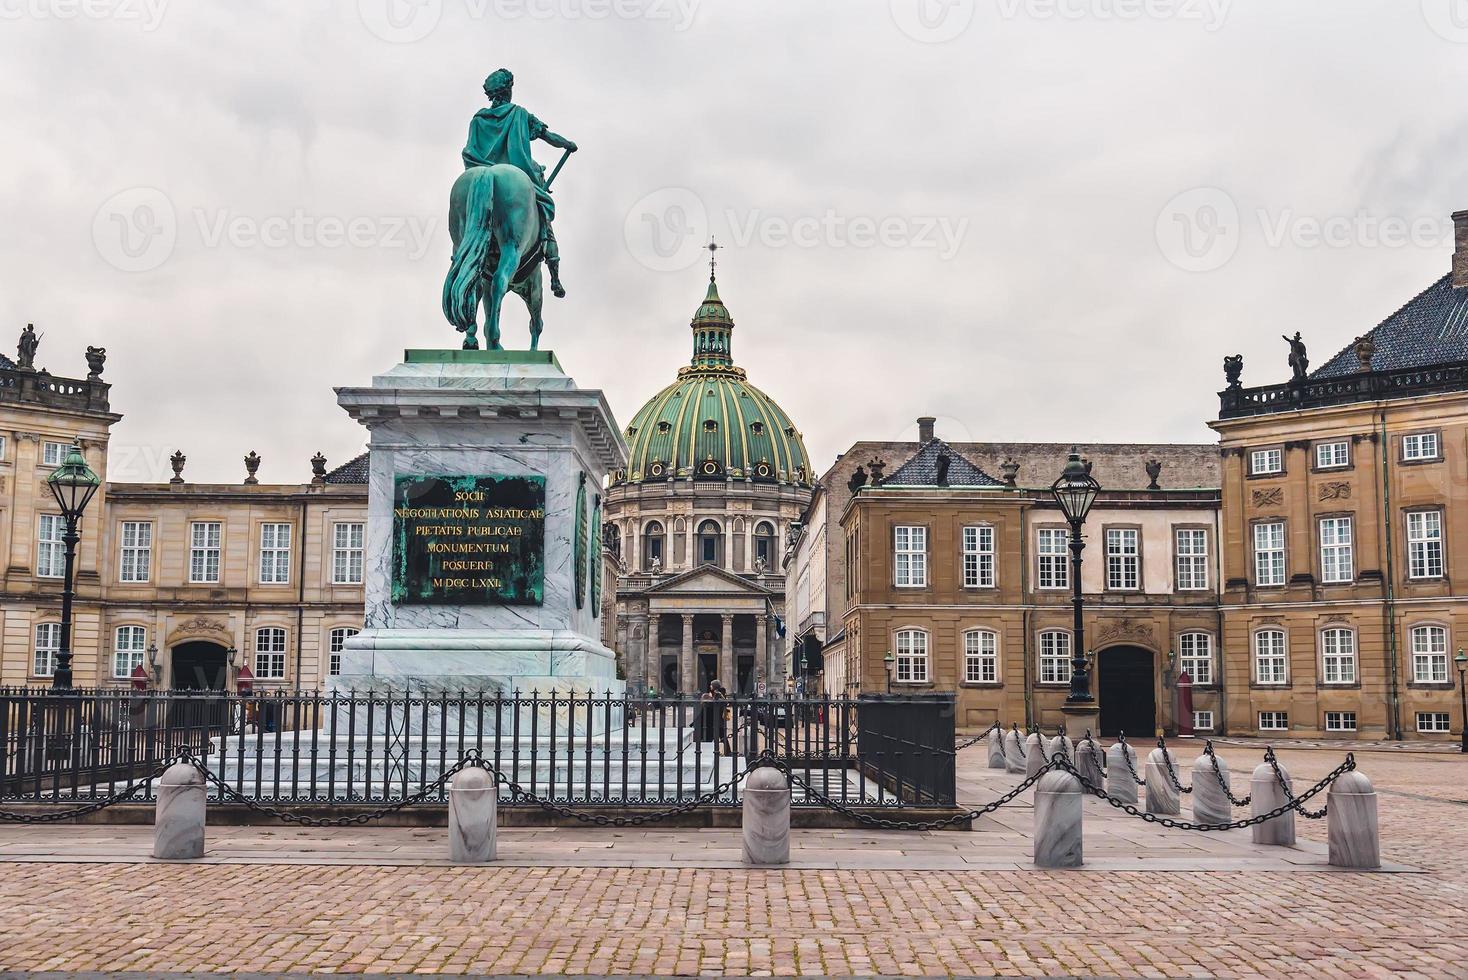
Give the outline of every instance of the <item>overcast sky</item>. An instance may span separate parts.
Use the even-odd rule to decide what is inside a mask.
[[[332,386],[362,385],[412,347],[458,346],[437,305],[450,247],[443,212],[484,74],[505,65],[517,74],[516,100],[581,147],[555,184],[568,299],[547,299],[545,342],[582,386],[604,388],[621,425],[689,358],[688,321],[704,291],[707,234],[721,241],[720,289],[736,321],[735,358],[802,428],[819,473],[853,440],[911,437],[918,414],[938,415],[940,436],[979,440],[1210,441],[1224,354],[1244,353],[1246,385],[1286,377],[1284,333],[1302,330],[1317,365],[1449,269],[1451,212],[1468,206],[1468,0],[451,0],[0,0],[0,250],[0,334],[7,346],[29,320],[45,335],[37,362],[58,375],[82,376],[86,344],[106,345],[115,410],[112,479],[164,480],[168,453],[182,448],[192,480],[241,480],[247,450],[263,455],[262,480],[303,481],[318,448],[336,465],[362,449],[366,434],[335,405]],[[527,345],[524,308],[512,297],[504,309],[507,346]]]

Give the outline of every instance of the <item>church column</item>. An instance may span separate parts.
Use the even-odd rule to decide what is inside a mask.
[[[724,613],[721,617],[721,646],[719,662],[719,669],[720,679],[726,691],[732,694],[736,692],[736,678],[737,674],[733,649],[733,629],[734,615]]]
[[[681,693],[692,694],[696,693],[697,676],[693,647],[693,627],[694,617],[690,614],[683,614],[682,619],[682,641],[678,688]]]
[[[768,633],[767,617],[762,614],[755,617],[756,635],[755,662],[755,680],[756,686],[767,681]]]
[[[652,613],[647,619],[647,654],[643,658],[643,690],[638,693],[642,694],[650,687],[658,688],[658,694],[662,694],[662,613]]]

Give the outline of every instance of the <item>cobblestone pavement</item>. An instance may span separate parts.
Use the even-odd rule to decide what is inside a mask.
[[[1103,975],[1120,976],[1468,977],[1468,832],[1468,761],[1454,754],[1366,750],[1357,759],[1380,791],[1384,857],[1428,873],[1371,874],[1279,869],[1043,872],[1016,865],[1009,870],[885,867],[759,870],[711,867],[458,867],[378,864],[160,864],[97,852],[81,864],[38,860],[0,864],[6,902],[0,906],[0,970],[139,971],[598,973]],[[1290,750],[1280,755],[1302,786],[1338,765],[1340,750]],[[981,746],[962,754],[960,792],[970,800],[987,793]],[[360,839],[373,853],[412,845],[411,830]],[[1147,835],[1202,837],[1134,823],[1138,849],[1174,846]],[[123,828],[66,828],[78,849]],[[1253,752],[1243,745],[1224,753],[1237,773],[1253,768]],[[1009,827],[996,822],[962,838],[1009,834],[1025,819],[1017,810]],[[1300,822],[1301,836],[1323,842],[1325,822]],[[2,851],[33,828],[8,828],[0,839]],[[891,847],[890,836],[843,832],[872,839],[877,850]]]

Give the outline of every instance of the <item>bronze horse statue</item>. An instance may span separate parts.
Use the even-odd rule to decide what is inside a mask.
[[[500,311],[506,293],[513,292],[521,297],[529,310],[530,350],[536,350],[543,326],[542,235],[535,185],[527,174],[511,164],[468,167],[456,180],[451,191],[449,225],[455,251],[443,286],[442,307],[446,318],[464,335],[463,350],[478,349],[478,309],[482,301],[485,314],[484,326],[486,349],[501,350]]]

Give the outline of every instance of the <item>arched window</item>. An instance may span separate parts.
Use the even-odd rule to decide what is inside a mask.
[[[1351,628],[1333,627],[1321,631],[1321,676],[1324,684],[1355,684],[1357,679],[1356,634]]]
[[[975,629],[966,631],[963,635],[964,649],[964,680],[968,683],[994,684],[998,682],[997,634],[992,630]]]
[[[1039,682],[1043,684],[1069,684],[1072,670],[1071,634],[1064,630],[1046,630],[1039,633]]]
[[[663,525],[657,521],[651,521],[643,529],[643,571],[651,571],[656,564],[659,568],[665,567],[666,563],[665,552],[665,538]]]
[[[339,627],[331,630],[329,634],[328,657],[328,676],[337,676],[341,675],[342,653],[347,639],[358,634],[359,630],[352,627]]]
[[[113,668],[113,677],[119,679],[128,679],[136,667],[142,665],[147,641],[145,628],[141,626],[129,625],[119,627],[115,630]]]
[[[762,561],[766,570],[775,568],[776,564],[775,533],[774,528],[770,523],[763,521],[756,525],[754,535],[754,554],[756,561]]]
[[[928,658],[928,633],[918,629],[904,629],[897,632],[895,636],[895,680],[900,683],[926,683],[929,677]]]
[[[604,537],[603,546],[606,551],[615,557],[621,559],[620,529],[614,524],[605,524],[603,533]]]
[[[722,563],[722,533],[718,523],[712,520],[705,520],[698,526],[698,563],[703,564],[713,564],[718,565]]]
[[[1204,632],[1185,632],[1178,636],[1179,669],[1188,674],[1194,685],[1202,686],[1214,684],[1214,672],[1212,642],[1212,635]]]
[[[286,674],[286,629],[278,627],[266,627],[255,630],[255,667],[254,674],[257,679],[284,679]]]
[[[1286,685],[1288,676],[1288,657],[1285,631],[1276,629],[1258,630],[1253,636],[1254,644],[1255,682],[1262,685]]]
[[[35,628],[35,640],[33,662],[33,674],[39,677],[48,677],[54,674],[57,656],[60,646],[60,623],[40,623]]]

